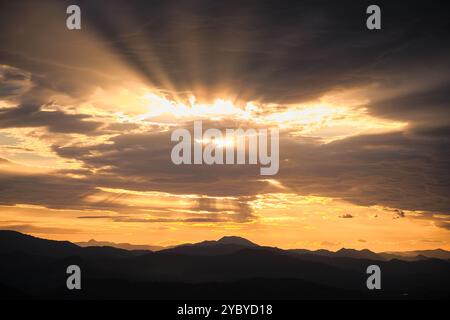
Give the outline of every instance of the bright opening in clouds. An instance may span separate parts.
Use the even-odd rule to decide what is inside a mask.
[[[83,1],[83,30],[71,32],[60,25],[66,16],[63,2],[47,0],[37,5],[31,1],[9,1],[1,4],[0,35],[0,227],[56,239],[86,241],[92,238],[106,241],[168,245],[198,241],[232,234],[250,238],[258,243],[289,248],[368,248],[376,250],[450,249],[449,138],[450,49],[447,35],[439,31],[448,21],[447,15],[437,10],[420,17],[421,32],[412,35],[408,30],[417,29],[415,16],[422,12],[422,6],[413,5],[405,11],[386,1],[385,10],[396,13],[401,24],[387,18],[383,33],[370,33],[360,26],[362,5],[316,5],[299,0],[288,10],[276,1],[126,1],[113,1],[107,10],[96,1]],[[247,165],[177,166],[170,161],[172,131],[178,128],[192,129],[193,121],[202,119],[204,128],[280,128],[280,166],[278,174],[267,179],[259,175],[259,168]],[[199,142],[223,147],[233,146],[235,142],[226,138]]]

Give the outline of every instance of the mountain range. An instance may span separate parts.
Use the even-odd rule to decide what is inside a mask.
[[[25,298],[40,299],[251,299],[380,299],[450,298],[450,268],[449,251],[435,250],[418,254],[376,253],[366,250],[342,249],[336,252],[327,251],[291,250],[260,246],[246,239],[238,237],[225,237],[215,241],[207,241],[154,251],[138,249],[129,250],[107,246],[93,246],[83,247],[67,241],[56,241],[37,238],[13,231],[0,231],[0,298],[7,299]],[[82,290],[69,291],[66,287],[66,267],[73,264],[80,266],[82,273]],[[366,286],[366,267],[373,264],[380,266],[382,273],[382,290],[369,291]]]
[[[158,251],[163,249],[166,248],[162,246],[140,245],[133,244],[127,243],[117,243],[105,241],[96,241],[95,239],[91,239],[91,240],[84,242],[75,242],[76,245],[83,247],[111,247],[128,250],[139,250]]]
[[[235,236],[225,236],[216,241],[212,240],[208,240],[197,243],[190,243],[167,247],[152,245],[140,245],[125,243],[118,243],[103,241],[97,241],[93,239],[86,242],[76,242],[75,244],[82,247],[110,247],[128,250],[138,250],[159,251],[169,249],[174,251],[185,252],[190,251],[193,253],[198,250],[199,253],[206,254],[208,250],[204,247],[211,247],[215,246],[215,250],[209,250],[216,252],[220,248],[225,251],[229,250],[233,252],[233,248],[237,249],[242,246],[247,247],[257,247],[258,245],[244,238]],[[323,249],[318,250],[296,249],[288,249],[288,251],[304,255],[308,254],[324,256],[346,257],[359,259],[359,258],[385,261],[395,259],[410,261],[425,259],[425,258],[450,259],[450,252],[442,249],[409,251],[403,252],[384,252],[376,253],[366,249],[359,250],[343,248],[335,252]],[[219,247],[216,245],[222,245]]]

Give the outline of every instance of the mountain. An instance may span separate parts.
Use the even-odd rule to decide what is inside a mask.
[[[202,241],[202,242],[191,244],[192,243],[184,244],[175,247],[166,249],[160,251],[167,253],[173,253],[191,255],[210,255],[230,254],[241,250],[247,248],[262,248],[254,243],[244,238],[235,236],[225,236],[216,241],[212,240]]]
[[[86,242],[76,242],[75,244],[82,247],[111,247],[128,250],[137,250],[158,251],[164,249],[165,249],[165,247],[159,246],[143,245],[139,245],[126,243],[118,243],[103,241],[97,241],[93,239],[90,240]]]
[[[367,249],[359,250],[342,248],[335,253],[336,256],[360,259],[377,260],[383,260],[383,258],[379,255]]]
[[[66,241],[54,241],[36,238],[16,232],[0,231],[0,299],[32,297],[55,299],[127,299],[131,298],[172,299],[235,299],[239,297],[250,299],[313,299],[366,299],[380,298],[387,299],[450,298],[450,261],[431,258],[416,261],[390,260],[374,260],[374,252],[344,249],[334,253],[323,251],[316,254],[259,246],[248,240],[236,237],[225,237],[216,241],[208,241],[180,246],[155,252],[147,251],[139,252],[109,247],[81,247]],[[382,291],[370,292],[366,289],[367,265],[378,264],[382,271]],[[69,292],[66,288],[66,267],[73,264],[80,266],[82,273],[82,290]]]
[[[367,249],[359,250],[343,248],[335,252],[327,250],[322,249],[314,251],[303,249],[291,249],[287,251],[302,255],[312,255],[326,257],[344,257],[358,259],[381,260],[381,261],[386,260],[384,257]]]
[[[382,252],[376,253],[366,249],[359,250],[343,248],[335,252],[322,249],[318,250],[296,249],[289,249],[288,251],[300,255],[309,255],[325,257],[344,257],[358,259],[365,259],[377,261],[401,260],[408,261],[415,261],[433,258],[445,260],[450,260],[450,252],[442,249],[430,250],[422,250],[402,252]]]
[[[0,254],[4,254],[18,252],[42,256],[52,256],[59,257],[76,254],[76,253],[80,252],[80,247],[68,241],[56,241],[43,239],[20,233],[20,232],[5,230],[0,230]]]
[[[231,244],[243,246],[248,247],[257,247],[258,245],[244,238],[235,236],[225,236],[223,237],[217,241],[217,243],[222,244]]]
[[[142,254],[140,251],[131,251],[110,247],[89,247],[83,248],[73,243],[66,241],[62,241],[48,240],[31,236],[14,231],[4,230],[0,230],[0,254],[12,254],[16,253],[39,256],[46,257],[56,257],[60,258],[72,256],[82,256],[86,257],[90,256],[105,257],[123,257]]]
[[[225,236],[216,241],[214,240],[208,240],[197,243],[191,244],[192,243],[183,244],[176,247],[190,246],[205,247],[205,246],[226,245],[234,245],[244,247],[258,247],[258,245],[244,238],[235,236]]]
[[[446,260],[450,259],[450,252],[439,248],[440,249],[430,250],[418,250],[414,251],[398,252],[384,252],[383,254],[387,256],[396,256],[400,258],[420,258],[421,257],[442,259]]]

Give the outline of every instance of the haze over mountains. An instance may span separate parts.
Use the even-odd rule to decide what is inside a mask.
[[[440,249],[421,253],[443,257],[439,259],[422,255],[410,261],[393,258],[401,255],[386,255],[365,250],[342,249],[336,252],[299,250],[284,250],[273,247],[263,247],[239,237],[225,237],[217,241],[206,241],[194,244],[187,244],[154,252],[147,250],[128,250],[104,246],[82,247],[66,241],[56,241],[41,239],[12,231],[0,231],[0,297],[4,298],[113,299],[193,299],[197,298],[214,299],[335,299],[351,299],[386,298],[390,299],[421,298],[450,298],[450,267],[449,252]],[[382,271],[382,290],[374,292],[366,289],[366,267],[372,264],[378,264]],[[82,291],[70,291],[66,289],[66,267],[72,264],[80,266],[82,273]],[[406,258],[411,260],[411,253],[407,253]]]

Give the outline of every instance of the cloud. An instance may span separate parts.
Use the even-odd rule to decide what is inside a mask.
[[[22,128],[45,127],[51,132],[62,133],[82,133],[86,134],[94,132],[101,126],[101,122],[91,121],[91,116],[84,114],[71,114],[58,110],[47,110],[54,107],[52,102],[51,97],[55,92],[50,91],[46,88],[41,87],[31,73],[21,69],[5,65],[0,65],[0,99],[2,98],[9,102],[14,107],[0,108],[0,128]]]
[[[339,217],[339,218],[343,218],[346,219],[350,218],[354,218],[354,216],[350,214],[344,214],[340,216]]]
[[[10,99],[21,95],[31,88],[31,74],[19,69],[4,65],[0,65],[0,99]]]
[[[285,161],[280,170],[281,177],[277,177],[283,184],[301,194],[309,194],[340,198],[361,205],[380,205],[403,210],[420,210],[450,213],[450,199],[447,192],[450,183],[445,173],[449,170],[448,155],[448,142],[444,139],[426,139],[413,136],[403,132],[385,134],[357,136],[319,146],[298,142],[293,139],[285,139],[282,156]],[[427,190],[426,196],[422,193]]]
[[[438,221],[437,223],[436,221],[436,226],[437,226],[444,229],[450,230],[450,221]]]
[[[420,80],[420,71],[424,70],[415,62],[425,59],[433,66],[448,67],[444,52],[450,48],[443,39],[442,27],[446,26],[447,18],[437,4],[429,3],[425,12],[421,1],[409,1],[407,13],[400,2],[382,1],[378,3],[390,15],[385,18],[385,27],[382,33],[370,33],[365,29],[364,20],[367,3],[317,1],[313,3],[305,1],[290,1],[281,3],[276,1],[236,1],[218,2],[185,0],[176,2],[178,11],[169,10],[175,2],[171,1],[146,3],[136,1],[116,2],[111,6],[124,10],[123,23],[106,15],[102,7],[96,2],[83,3],[86,9],[85,19],[109,45],[109,49],[117,54],[134,70],[158,87],[172,85],[178,93],[193,90],[192,83],[214,94],[224,87],[244,100],[261,100],[267,102],[297,102],[319,96],[331,88],[340,88],[373,83],[390,86],[393,80],[406,71]],[[127,20],[136,22],[137,28],[131,28]],[[416,20],[420,20],[420,30],[416,24]],[[442,54],[436,53],[436,45]],[[439,74],[446,74],[445,68]],[[396,16],[395,20],[387,17]]]
[[[99,141],[78,144],[70,138],[52,143],[52,152],[65,160],[79,162],[83,168],[36,175],[23,175],[0,172],[0,202],[5,204],[30,203],[55,208],[99,208],[120,211],[130,209],[116,201],[88,202],[86,198],[98,192],[98,187],[223,197],[233,197],[231,221],[245,222],[256,219],[248,203],[255,195],[281,191],[260,179],[258,166],[174,166],[170,159],[170,132],[154,126],[147,131],[132,132],[140,127],[131,123],[106,123],[78,107],[87,101],[94,110],[97,102],[88,99],[98,88],[105,89],[133,80],[150,88],[158,88],[171,97],[183,97],[192,93],[205,100],[229,95],[237,101],[259,101],[264,114],[282,110],[292,103],[297,104],[349,89],[360,89],[366,98],[361,108],[378,117],[408,122],[407,130],[382,134],[360,135],[324,144],[313,138],[307,140],[282,131],[280,171],[276,179],[291,192],[303,195],[317,195],[342,199],[363,206],[378,205],[405,210],[417,210],[445,214],[450,214],[449,179],[449,118],[450,48],[444,28],[448,23],[448,14],[435,3],[428,3],[425,10],[422,1],[408,1],[408,11],[401,1],[378,1],[383,11],[383,30],[379,33],[369,32],[364,26],[366,3],[317,1],[193,1],[116,1],[110,4],[112,10],[104,10],[96,1],[82,1],[84,32],[68,32],[64,26],[65,8],[57,1],[19,1],[6,3],[0,21],[2,48],[0,52],[0,97],[13,106],[0,109],[0,125],[1,129],[45,127],[52,133],[93,135],[112,134]],[[221,220],[228,215],[209,198],[198,198],[190,210],[198,212],[205,211],[210,215],[198,219]],[[53,103],[51,98],[62,96],[73,104]],[[70,178],[73,173],[83,175],[82,179]],[[194,221],[190,216],[173,220]],[[122,12],[119,20],[112,12]],[[447,228],[446,221],[438,224]]]
[[[324,241],[322,243],[321,241],[321,246],[330,247],[334,246],[338,246],[342,243],[338,242],[334,242]]]
[[[110,10],[105,10],[101,1],[80,1],[83,11],[83,33],[69,32],[61,23],[65,18],[65,7],[56,0],[41,1],[39,5],[23,0],[8,4],[3,11],[9,13],[1,22],[3,48],[15,48],[14,52],[0,51],[0,61],[41,75],[42,86],[74,96],[84,95],[99,85],[115,82],[114,74],[126,68],[149,85],[174,95],[187,92],[213,99],[224,92],[244,101],[295,103],[319,97],[330,90],[370,85],[376,85],[383,89],[376,105],[367,106],[379,114],[407,119],[417,116],[415,104],[412,112],[406,108],[418,98],[407,91],[389,99],[385,92],[392,88],[392,83],[416,82],[423,83],[423,75],[432,70],[428,77],[442,80],[421,91],[419,102],[428,104],[428,97],[439,102],[439,97],[445,98],[445,84],[448,79],[449,64],[447,57],[450,48],[443,32],[449,18],[437,3],[428,3],[425,11],[422,1],[408,1],[408,10],[404,11],[404,3],[382,0],[377,3],[385,13],[383,32],[369,32],[364,25],[368,3],[349,1],[331,2],[322,0],[313,2],[288,0],[282,3],[275,0],[261,2],[256,0],[216,2],[205,0],[170,0],[162,2],[118,1],[109,4]],[[45,25],[53,33],[43,32],[35,25]],[[77,44],[86,50],[73,50],[73,43]],[[12,24],[14,20],[21,20],[20,28]],[[121,12],[120,19],[111,12]],[[427,61],[425,66],[417,61]],[[398,109],[396,102],[402,102]]]
[[[444,173],[448,171],[448,148],[441,147],[447,143],[443,140],[425,139],[400,132],[386,134],[359,136],[321,145],[303,142],[299,139],[283,135],[281,139],[280,159],[281,167],[276,179],[291,190],[303,195],[314,195],[340,198],[361,205],[381,205],[402,210],[420,210],[446,213],[450,212],[450,200],[447,193],[449,182]],[[100,170],[95,179],[112,187],[139,190],[155,190],[180,194],[193,193],[215,196],[253,196],[260,193],[280,191],[259,179],[257,167],[249,166],[174,166],[170,159],[171,146],[168,132],[154,132],[153,133],[127,134],[111,138],[107,143],[85,147],[63,147],[55,146],[54,149],[60,156],[85,162],[86,168],[104,169]],[[107,176],[129,177],[125,180],[113,181]],[[209,199],[204,201],[197,209],[207,208]],[[422,197],[424,188],[428,190],[427,197]]]
[[[108,219],[114,222],[119,222],[124,223],[122,222],[137,223],[212,223],[221,222],[234,221],[229,219],[215,217],[197,217],[181,219],[163,218],[138,218],[126,216],[79,216],[78,219]]]
[[[394,219],[403,218],[406,216],[404,212],[404,211],[397,209],[394,210],[394,211],[396,215],[395,214]]]
[[[95,186],[89,182],[51,174],[21,174],[19,173],[0,171],[0,188],[2,192],[0,194],[0,203],[3,205],[13,205],[21,203],[40,205],[50,208],[68,208],[81,209],[86,208],[83,204],[83,199],[89,195],[95,193]]]
[[[23,104],[14,108],[0,109],[0,127],[5,128],[46,127],[50,132],[63,133],[83,133],[87,134],[93,132],[100,127],[101,123],[93,121],[85,121],[91,117],[84,114],[69,114],[59,111],[43,111],[41,105],[31,104]]]
[[[76,218],[81,219],[110,219],[121,218],[125,218],[128,216],[120,216],[102,215],[92,215],[88,216],[80,216]]]
[[[104,201],[86,202],[86,198],[99,192],[98,187],[146,192],[150,191],[165,192],[176,195],[196,194],[210,197],[198,198],[189,209],[195,212],[205,212],[227,216],[226,210],[236,213],[229,216],[235,221],[247,222],[256,218],[248,204],[258,194],[280,192],[277,188],[260,180],[258,166],[217,166],[174,165],[170,159],[171,145],[169,131],[153,131],[134,134],[124,134],[112,137],[100,143],[88,145],[53,146],[53,150],[61,157],[80,162],[83,167],[78,170],[62,170],[56,173],[37,175],[14,175],[10,173],[0,173],[2,189],[1,203],[32,203],[51,207],[78,208],[108,208],[118,211],[126,210],[127,206],[111,197]],[[363,206],[378,205],[391,208],[397,208],[399,217],[404,210],[416,210],[445,214],[450,213],[450,201],[448,193],[449,182],[445,174],[448,170],[448,148],[442,148],[445,141],[402,132],[385,134],[358,136],[326,144],[309,143],[286,134],[281,135],[280,173],[275,178],[290,191],[302,195],[314,195],[341,199]],[[229,202],[227,209],[220,209],[212,197],[234,197]],[[74,179],[69,176],[77,173],[84,178]],[[135,206],[134,209],[141,209],[146,206]],[[427,196],[423,197],[423,190],[427,190]]]

